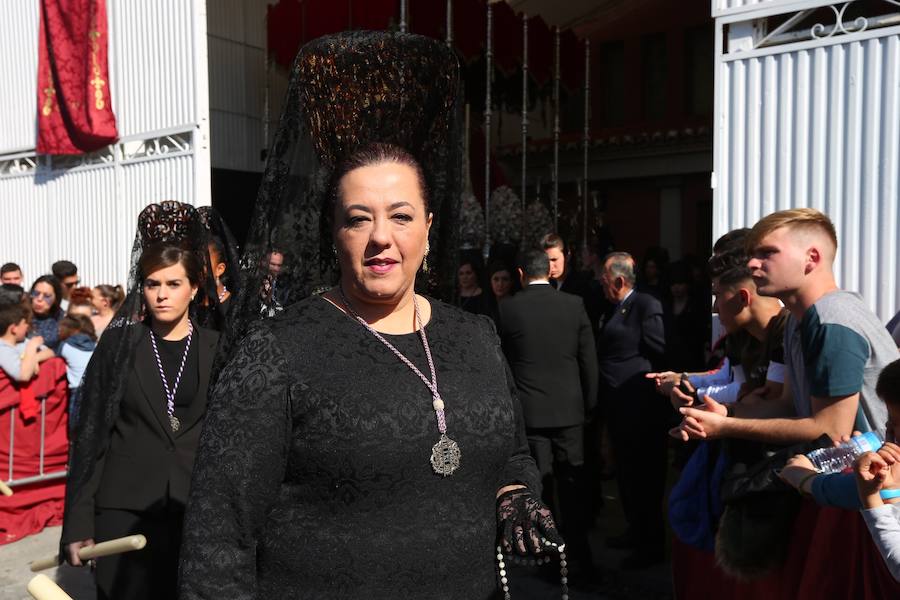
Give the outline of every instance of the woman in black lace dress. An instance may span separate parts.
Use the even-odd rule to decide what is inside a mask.
[[[321,210],[323,238],[336,256],[340,274],[337,284],[321,295],[310,295],[273,318],[252,324],[217,380],[202,438],[187,514],[180,577],[182,600],[281,598],[457,599],[474,600],[493,598],[499,585],[494,571],[499,527],[502,545],[525,552],[561,543],[548,510],[540,503],[538,474],[530,456],[514,387],[491,321],[414,292],[416,277],[428,252],[437,204],[430,177],[418,158],[395,142],[375,144],[357,131],[360,141],[335,160]],[[438,56],[445,71],[456,64],[440,43],[416,36],[356,32],[319,40],[301,51],[294,69],[304,86],[318,80],[322,63],[348,55],[382,57],[396,68],[398,49],[416,56]],[[440,95],[441,78],[427,71],[413,76],[404,71],[408,90],[421,78],[425,95]],[[355,78],[367,82],[388,76],[380,69]],[[390,106],[410,111],[421,105],[400,100]]]

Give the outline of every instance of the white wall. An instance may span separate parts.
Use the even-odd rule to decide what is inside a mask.
[[[840,286],[861,293],[871,308],[886,322],[900,307],[898,236],[900,193],[900,27],[871,28],[865,31],[754,49],[742,40],[743,50],[730,51],[722,18],[717,25],[716,106],[714,166],[714,238],[736,227],[751,226],[763,215],[785,208],[807,206],[826,212],[835,223],[840,238],[836,272]],[[753,19],[753,13],[742,13],[740,19]]]
[[[0,22],[0,69],[6,83],[0,96],[0,220],[5,232],[0,238],[0,262],[13,261],[21,264],[29,280],[49,271],[52,261],[65,258],[77,263],[84,284],[125,282],[138,212],[148,204],[169,198],[198,205],[209,204],[209,146],[205,0],[107,0],[110,38],[110,89],[121,142],[82,158],[35,156],[37,95],[38,0],[17,0],[3,3],[4,18]]]
[[[214,140],[212,148],[212,167],[261,173],[265,164],[260,152],[267,148],[273,132],[270,128],[267,137],[264,125],[268,81],[271,128],[277,123],[284,88],[276,80],[285,76],[272,64],[267,77],[266,52],[266,18],[267,0],[217,0],[208,4],[208,30],[211,135]]]

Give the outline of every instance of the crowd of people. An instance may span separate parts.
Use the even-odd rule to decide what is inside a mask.
[[[838,240],[828,216],[808,208],[771,213],[752,228],[729,232],[717,241],[707,265],[701,269],[690,259],[669,265],[661,248],[651,249],[637,270],[635,258],[624,252],[605,252],[587,243],[580,273],[559,237],[549,233],[542,241],[543,260],[526,251],[515,265],[519,285],[509,295],[485,294],[476,259],[464,259],[458,271],[458,307],[491,316],[496,325],[522,401],[530,449],[546,482],[544,497],[560,518],[576,571],[591,569],[590,547],[583,540],[592,523],[590,493],[596,492],[603,470],[614,471],[628,530],[607,538],[607,546],[634,550],[623,562],[625,569],[663,561],[666,516],[677,538],[715,552],[720,564],[739,575],[758,574],[778,563],[778,552],[755,558],[733,543],[733,528],[717,524],[724,511],[697,497],[699,488],[719,496],[719,487],[768,460],[773,450],[791,448],[796,455],[768,465],[787,483],[824,505],[860,509],[891,572],[900,581],[897,547],[900,515],[889,504],[898,496],[886,490],[900,487],[900,447],[895,445],[897,378],[900,367],[895,319],[885,327],[857,294],[839,289],[832,270]],[[841,442],[870,430],[888,440],[883,447],[858,459],[853,475],[820,475],[804,453],[815,446]],[[680,474],[665,511],[664,502],[667,468],[672,459]],[[703,345],[713,313],[725,333],[712,344]],[[785,493],[784,484],[772,479],[760,492]],[[613,452],[604,456],[603,437]],[[714,300],[711,312],[708,299],[708,284]]]
[[[78,390],[84,372],[99,338],[124,299],[121,286],[99,284],[93,287],[80,286],[77,265],[67,260],[60,260],[52,264],[49,273],[36,277],[27,292],[22,285],[25,281],[21,266],[10,261],[0,266],[0,281],[2,292],[0,300],[0,327],[3,331],[4,344],[0,345],[3,360],[0,366],[7,377],[17,382],[28,382],[37,376],[42,362],[54,357],[61,357],[65,362],[70,391],[70,426],[74,427],[77,418]]]
[[[559,560],[562,591],[599,571],[590,545],[603,473],[615,478],[627,528],[608,537],[607,545],[630,550],[621,567],[642,568],[665,560],[668,521],[678,540],[715,553],[722,568],[746,577],[778,564],[778,551],[734,542],[734,521],[784,536],[796,514],[780,496],[791,485],[820,503],[860,510],[891,573],[900,578],[900,514],[892,504],[899,495],[900,355],[894,338],[856,294],[838,289],[832,269],[838,241],[828,216],[810,209],[783,210],[717,240],[707,264],[688,257],[672,264],[663,248],[654,248],[639,262],[604,236],[587,240],[577,261],[570,245],[551,231],[534,247],[483,265],[477,256],[460,256],[440,219],[460,196],[447,151],[458,81],[457,61],[442,44],[418,36],[352,31],[305,45],[293,71],[287,103],[242,253],[216,211],[171,201],[150,204],[139,215],[128,286],[82,287],[75,264],[61,260],[24,291],[22,270],[10,262],[0,269],[0,367],[11,382],[28,382],[47,359],[65,359],[69,386],[70,448],[60,558],[81,566],[80,549],[137,532],[149,538],[144,550],[96,560],[98,598],[284,598],[301,590],[310,597],[485,599],[509,595],[509,554]],[[857,460],[854,474],[819,475],[804,453],[872,430],[888,442]],[[748,493],[734,493],[753,472],[780,474],[754,483],[781,512],[747,510]],[[456,290],[440,299],[415,288],[437,280],[448,264],[456,268]],[[710,293],[725,335],[711,345]],[[680,474],[665,509],[667,475],[673,455]]]

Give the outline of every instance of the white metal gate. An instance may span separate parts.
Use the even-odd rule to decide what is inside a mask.
[[[157,200],[174,199],[197,205],[210,204],[210,172],[206,18],[206,0],[154,0],[150,2],[107,0],[110,38],[110,88],[121,140],[94,154],[78,157],[52,157],[35,155],[35,122],[37,85],[38,0],[20,0],[3,4],[4,19],[0,23],[0,68],[10,83],[0,95],[0,223],[5,231],[0,236],[0,262],[12,261],[21,264],[28,282],[47,271],[55,260],[68,259],[77,264],[82,281],[89,285],[125,282],[137,215],[142,207]]]
[[[829,214],[840,237],[836,273],[841,287],[860,292],[870,306],[885,322],[900,308],[898,223],[900,218],[900,1],[894,0],[712,0],[716,31],[714,167],[714,238],[737,227],[751,226],[763,215],[786,208],[810,206]]]

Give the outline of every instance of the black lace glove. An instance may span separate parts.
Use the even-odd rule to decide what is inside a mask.
[[[544,551],[564,546],[564,541],[559,533],[552,514],[548,507],[527,488],[519,488],[502,493],[497,500],[498,534],[501,546],[508,554],[515,550],[519,555],[540,554]]]

